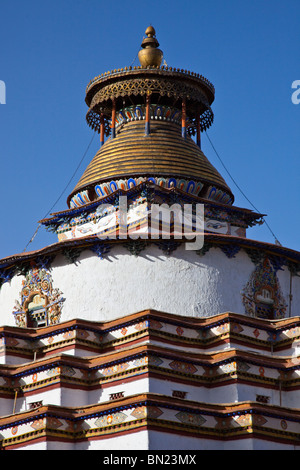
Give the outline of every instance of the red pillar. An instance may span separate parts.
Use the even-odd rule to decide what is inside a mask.
[[[185,97],[182,101],[182,136],[185,140],[186,138],[186,102]]]
[[[148,135],[150,134],[150,94],[147,93],[146,98],[146,108],[145,125],[145,134]]]
[[[113,99],[112,106],[112,117],[111,130],[111,134],[112,138],[115,138],[115,126],[116,110],[116,101],[117,100]]]
[[[101,114],[100,119],[100,146],[101,148],[104,143],[104,118],[103,114]]]

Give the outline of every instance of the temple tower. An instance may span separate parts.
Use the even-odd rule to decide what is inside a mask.
[[[197,73],[165,65],[154,28],[149,26],[139,52],[140,65],[105,72],[91,80],[86,89],[87,123],[99,136],[99,149],[68,197],[67,207],[40,222],[57,236],[57,242],[37,251],[18,254],[0,260],[0,294],[1,316],[0,340],[0,441],[3,449],[186,449],[298,449],[300,415],[298,410],[300,321],[298,316],[300,253],[279,245],[261,242],[247,237],[247,229],[262,222],[264,215],[234,205],[234,195],[227,183],[205,155],[201,145],[201,134],[213,124],[214,85]]]

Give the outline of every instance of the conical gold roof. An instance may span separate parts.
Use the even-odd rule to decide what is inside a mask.
[[[232,196],[231,191],[220,174],[208,160],[204,154],[190,137],[184,139],[181,134],[181,128],[179,124],[162,121],[151,121],[151,135],[145,136],[145,123],[141,121],[132,121],[123,126],[114,139],[108,139],[95,156],[86,169],[69,198],[80,191],[94,187],[97,183],[111,181],[120,178],[129,178],[137,176],[158,176],[182,178],[203,182],[204,189],[212,185],[216,186]]]

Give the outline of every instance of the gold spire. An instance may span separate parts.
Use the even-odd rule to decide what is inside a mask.
[[[155,36],[156,33],[154,27],[150,26],[146,29],[145,33],[147,37],[143,39],[141,46],[143,49],[139,50],[138,56],[140,63],[143,67],[151,66],[155,66],[159,67],[161,64],[163,56],[163,52],[158,48],[159,44]]]

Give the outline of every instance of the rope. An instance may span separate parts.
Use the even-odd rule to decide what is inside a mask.
[[[94,132],[93,135],[83,155],[74,172],[70,179],[63,190],[60,195],[52,206],[42,219],[45,219],[60,200],[63,195],[74,178],[82,163],[92,143],[95,136]],[[38,232],[38,231],[42,224],[39,224],[33,235],[25,247],[23,251],[24,253],[26,250],[30,243],[32,243]]]
[[[253,204],[242,190],[230,173],[228,169],[226,167],[217,151],[214,146],[211,140],[206,131],[205,132],[207,137],[212,147],[223,167],[235,185],[241,193],[249,203],[254,209],[254,210],[260,214],[262,213],[253,205]],[[269,225],[266,221],[264,217],[262,217],[262,219],[273,236],[275,240],[275,243],[281,245],[274,233]]]
[[[140,51],[138,51],[130,66],[132,67],[135,62],[138,55],[138,52]]]

